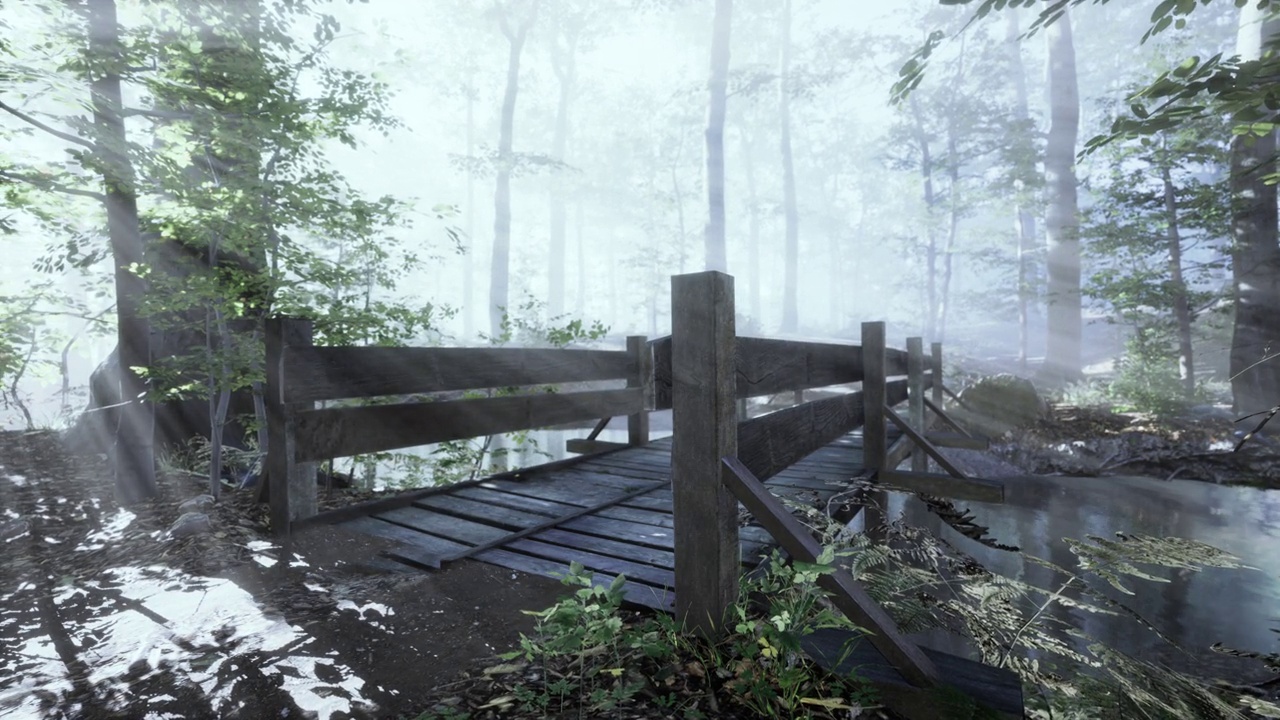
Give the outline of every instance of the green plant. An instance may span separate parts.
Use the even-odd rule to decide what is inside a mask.
[[[1110,384],[1109,391],[1114,398],[1125,400],[1135,409],[1161,416],[1173,415],[1185,410],[1194,399],[1184,395],[1176,361],[1171,350],[1172,339],[1169,332],[1162,328],[1140,328],[1126,342],[1126,352],[1119,362],[1116,377]]]

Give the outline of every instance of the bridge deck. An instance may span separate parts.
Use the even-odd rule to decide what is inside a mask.
[[[394,559],[412,566],[438,568],[442,562],[464,556],[514,570],[537,574],[564,572],[570,561],[578,561],[600,581],[609,582],[618,574],[626,574],[625,595],[630,602],[666,611],[672,604],[674,545],[670,467],[671,438],[665,438],[643,446],[584,457],[571,464],[545,469],[533,468],[512,478],[494,478],[417,499],[408,504],[340,523],[346,528],[395,541]],[[774,495],[810,504],[824,503],[862,470],[861,436],[854,432],[822,448],[766,482]],[[762,528],[751,524],[740,530],[744,564],[751,566],[773,542]]]

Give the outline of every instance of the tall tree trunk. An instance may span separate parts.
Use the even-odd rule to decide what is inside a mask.
[[[920,170],[925,205],[926,245],[926,280],[925,285],[926,301],[925,326],[924,333],[926,340],[931,342],[937,339],[937,241],[934,223],[934,211],[937,201],[933,185],[933,163],[930,141],[921,111],[915,99],[913,95],[907,100],[914,121],[916,138],[920,154]]]
[[[506,8],[499,7],[500,27],[509,44],[507,80],[501,112],[498,163],[495,197],[494,239],[491,269],[490,306],[490,333],[496,337],[501,334],[503,313],[509,306],[509,267],[511,224],[510,180],[514,163],[513,144],[514,116],[519,84],[520,57],[529,29],[537,16],[538,0],[531,0],[528,11],[513,29],[509,20]]]
[[[474,338],[476,316],[475,289],[475,280],[476,252],[478,247],[475,229],[477,210],[475,195],[475,174],[469,161],[466,176],[466,215],[468,246],[463,258],[463,302],[461,310],[463,325],[463,335],[469,342]],[[467,94],[466,119],[466,152],[468,160],[473,160],[474,155],[475,118],[474,113],[477,94],[474,82],[474,71],[469,75],[465,90]]]
[[[732,0],[716,0],[711,53],[708,114],[705,132],[707,186],[709,215],[705,231],[705,269],[727,272],[727,261],[725,215],[724,131],[725,124],[732,10]]]
[[[752,146],[746,123],[742,124],[739,135],[744,166],[744,174],[747,187],[748,213],[748,273],[750,281],[749,290],[749,312],[752,319],[758,324],[761,318],[762,309],[761,294],[760,245],[760,227],[757,188],[752,155]]]
[[[1017,249],[1018,358],[1019,369],[1023,373],[1027,372],[1030,340],[1029,326],[1035,271],[1036,235],[1036,217],[1029,207],[1024,179],[1028,182],[1035,171],[1035,158],[1031,155],[1032,146],[1029,141],[1021,146],[1017,159],[1014,215]],[[1015,92],[1014,119],[1020,125],[1019,134],[1028,138],[1032,130],[1025,68],[1022,60],[1019,34],[1019,12],[1013,10],[1007,13],[1007,30],[1006,39],[1009,49]]]
[[[549,271],[548,304],[549,314],[553,317],[563,314],[565,306],[566,234],[565,180],[562,174],[553,180],[550,193]],[[569,113],[576,80],[576,54],[579,34],[577,26],[567,29],[565,37],[566,46],[562,49],[556,41],[552,45],[552,66],[559,83],[559,97],[551,156],[555,162],[564,162],[569,132]]]
[[[1277,135],[1273,130],[1261,136],[1239,135],[1232,139],[1230,175],[1233,251],[1234,321],[1230,366],[1234,408],[1239,415],[1259,412],[1280,403],[1280,357],[1275,357],[1280,351],[1280,242],[1278,238],[1277,187],[1266,183],[1263,178],[1277,171]],[[1244,61],[1259,59],[1280,33],[1280,21],[1271,10],[1259,10],[1253,2],[1241,10],[1236,51]]]
[[[1173,308],[1176,325],[1179,353],[1179,376],[1182,382],[1184,397],[1189,400],[1194,397],[1196,385],[1193,353],[1190,304],[1183,275],[1179,216],[1175,190],[1169,166],[1163,163],[1161,170],[1167,229],[1167,242],[1169,253],[1169,269],[1173,294]]]
[[[98,158],[101,162],[105,191],[109,241],[112,251],[118,323],[117,348],[119,367],[119,396],[122,400],[115,437],[113,466],[117,491],[124,502],[131,503],[153,497],[157,492],[154,456],[154,406],[144,398],[148,386],[134,370],[151,367],[150,328],[139,307],[146,293],[145,281],[130,268],[144,265],[144,244],[139,223],[134,171],[127,155],[119,65],[124,62],[115,0],[90,0],[86,7],[89,56],[102,65],[94,69],[90,87]]]
[[[1079,103],[1070,12],[1065,12],[1061,18],[1047,28],[1049,101],[1051,122],[1045,152],[1045,173],[1048,201],[1045,223],[1047,244],[1048,288],[1048,333],[1045,363],[1041,371],[1043,378],[1053,386],[1077,380],[1082,376],[1081,340],[1082,336],[1081,271],[1076,177],[1074,164],[1079,122]]]
[[[782,155],[785,231],[784,286],[782,333],[798,333],[798,211],[796,205],[796,192],[791,141],[790,96],[791,88],[790,68],[791,54],[791,0],[783,0],[782,34],[779,67],[780,150]]]
[[[960,218],[959,193],[959,163],[957,153],[956,131],[953,112],[948,121],[947,143],[948,163],[947,177],[948,181],[948,225],[947,238],[943,253],[943,264],[941,286],[938,301],[938,317],[935,341],[946,342],[946,328],[953,272],[953,259]]]

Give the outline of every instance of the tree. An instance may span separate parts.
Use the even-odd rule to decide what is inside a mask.
[[[1034,279],[1036,274],[1036,216],[1031,210],[1034,191],[1040,188],[1043,178],[1037,177],[1038,150],[1034,140],[1036,130],[1031,119],[1025,69],[1022,59],[1018,12],[1009,12],[1006,39],[1011,62],[1011,75],[1014,83],[1015,93],[1013,141],[1008,147],[1015,204],[1014,216],[1017,239],[1018,268],[1017,275],[1019,341],[1018,346],[1018,360],[1020,371],[1026,372],[1029,352],[1030,336],[1029,326],[1032,301],[1036,294]]]
[[[732,0],[716,0],[711,50],[708,111],[705,133],[707,189],[709,213],[705,231],[705,269],[728,272],[725,220],[724,131],[726,110],[731,26],[733,5]]]
[[[785,223],[784,287],[782,329],[783,334],[798,332],[798,278],[799,246],[798,231],[799,215],[796,203],[796,185],[791,143],[791,111],[790,102],[792,91],[791,61],[792,47],[791,35],[792,13],[792,0],[784,0],[782,7],[781,30],[781,45],[779,55],[779,94],[780,148],[783,176],[783,207]]]
[[[530,29],[538,14],[539,0],[513,0],[508,6],[498,2],[494,7],[500,28],[509,45],[507,77],[501,112],[495,203],[494,238],[491,272],[490,303],[490,323],[492,336],[500,336],[503,313],[508,304],[508,292],[511,233],[511,208],[510,183],[515,160],[513,149],[514,119],[519,85],[520,57]],[[524,4],[523,11],[513,24],[509,16],[517,4]]]
[[[1081,277],[1077,188],[1075,165],[1076,146],[1079,124],[1079,103],[1070,15],[1065,14],[1046,31],[1048,51],[1048,83],[1050,122],[1044,156],[1047,199],[1045,223],[1047,251],[1048,334],[1045,361],[1040,375],[1054,385],[1077,380],[1082,374],[1081,340],[1082,334]]]
[[[1277,188],[1273,178],[1277,170],[1275,120],[1249,125],[1263,105],[1269,109],[1275,107],[1275,85],[1271,86],[1262,102],[1236,112],[1234,119],[1238,127],[1245,126],[1247,131],[1237,132],[1231,143],[1231,196],[1232,258],[1235,314],[1230,362],[1235,412],[1245,414],[1261,412],[1280,402],[1280,361],[1272,359],[1280,352],[1280,239],[1277,212]],[[1241,11],[1237,49],[1242,67],[1255,67],[1266,61],[1276,62],[1276,43],[1280,41],[1280,17],[1254,4]]]

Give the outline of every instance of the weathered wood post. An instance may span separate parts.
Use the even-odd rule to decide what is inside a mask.
[[[652,355],[646,336],[628,336],[626,340],[626,350],[634,356],[636,364],[636,375],[628,379],[626,387],[641,387],[644,398],[644,407],[640,412],[628,416],[628,444],[633,446],[646,445],[650,439],[649,411],[654,405],[653,393],[654,381]]]
[[[923,349],[923,337],[908,337],[907,341],[908,365],[909,421],[913,429],[922,435],[925,434],[924,378],[925,360]],[[911,455],[911,471],[924,472],[928,471],[928,455],[920,448],[914,448]]]
[[[277,536],[288,537],[292,521],[315,515],[317,511],[316,480],[313,463],[296,463],[293,412],[314,408],[314,403],[287,403],[283,362],[289,347],[312,346],[313,328],[311,321],[289,318],[268,318],[265,322],[266,369],[265,400],[268,442],[265,461],[266,479],[259,482],[268,482],[269,506],[272,530]]]
[[[942,359],[942,343],[934,341],[931,345],[931,353],[932,357],[931,368],[932,377],[931,380],[931,391],[933,403],[939,408],[943,408],[943,382]]]
[[[729,607],[736,601],[740,574],[740,554],[738,530],[738,503],[720,476],[729,471],[719,462],[723,456],[737,454],[734,293],[733,278],[727,274],[711,271],[673,276],[671,354],[673,426],[672,468],[675,562],[675,611],[677,620],[708,638],[719,636]]]
[[[886,404],[886,329],[883,321],[861,323],[861,349],[863,360],[863,405],[864,409],[863,442],[864,468],[877,474],[884,469],[887,450],[886,420],[883,410]],[[869,494],[870,504],[863,510],[864,530],[868,535],[879,536],[873,529],[883,525],[885,518],[884,511],[887,495],[882,491]]]

